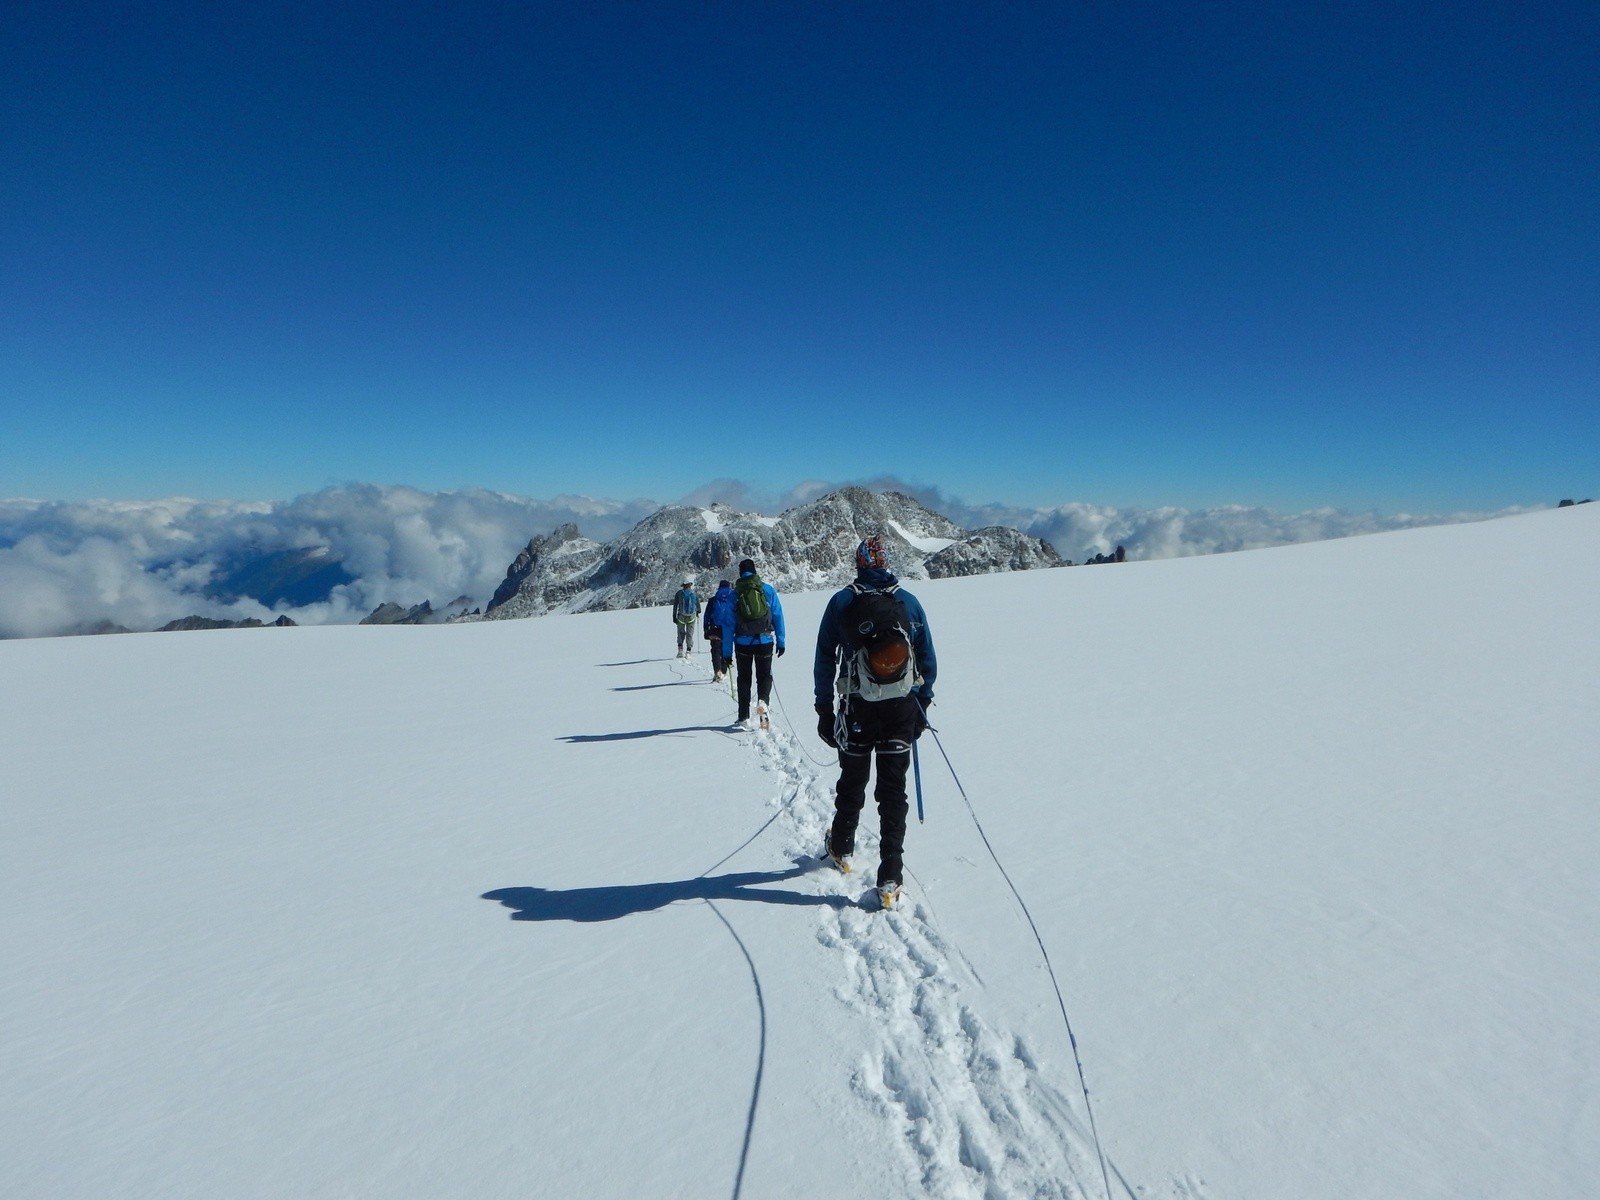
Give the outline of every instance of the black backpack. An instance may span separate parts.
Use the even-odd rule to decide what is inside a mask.
[[[880,590],[851,585],[855,595],[840,614],[839,625],[846,658],[856,676],[856,689],[867,698],[891,698],[895,694],[908,694],[917,677],[912,639],[912,624],[907,607],[894,588]]]
[[[771,633],[774,628],[770,608],[765,595],[764,586],[759,576],[753,574],[740,577],[734,586],[735,596],[736,635],[755,637]]]

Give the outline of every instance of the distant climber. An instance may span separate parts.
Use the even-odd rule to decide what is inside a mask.
[[[686,579],[673,601],[672,608],[673,618],[677,631],[677,658],[688,659],[692,653],[694,632],[700,613],[700,601],[693,588],[693,581]]]
[[[739,577],[732,587],[732,625],[722,625],[724,655],[734,660],[737,673],[738,721],[745,728],[751,728],[751,676],[754,671],[757,697],[756,715],[760,729],[768,728],[769,720],[767,708],[771,693],[773,656],[783,656],[786,642],[784,616],[778,595],[772,586],[759,578],[754,561],[746,557],[739,565]]]
[[[731,581],[723,579],[710,600],[706,603],[703,633],[711,651],[714,682],[722,682],[731,665],[729,657],[724,654],[723,628],[727,628],[731,632],[735,620],[733,608],[734,596]]]

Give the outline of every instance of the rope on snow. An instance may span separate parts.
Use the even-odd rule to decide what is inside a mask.
[[[931,733],[986,848],[1026,919],[1038,947],[1056,996],[1073,1054],[1092,1137],[1097,1152],[1106,1198],[1112,1200],[1105,1155],[1098,1134],[1078,1046],[1062,991],[1035,920],[997,854],[984,829],[935,728],[929,722],[927,729]],[[918,701],[924,720],[928,719],[926,710]]]

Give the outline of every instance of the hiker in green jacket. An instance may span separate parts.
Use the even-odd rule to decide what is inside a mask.
[[[751,675],[755,675],[757,698],[756,715],[760,729],[769,728],[768,705],[771,693],[773,656],[782,656],[785,650],[785,623],[780,600],[774,588],[760,579],[753,560],[746,558],[739,563],[739,578],[734,585],[733,629],[723,628],[724,652],[734,657],[738,684],[739,723],[746,728],[751,728]]]

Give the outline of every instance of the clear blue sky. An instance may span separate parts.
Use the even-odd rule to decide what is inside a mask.
[[[768,487],[893,472],[976,501],[1316,505],[1422,510],[1493,507],[1600,491],[1600,8],[1593,4],[642,4],[434,3],[98,4],[23,1],[9,6],[0,53],[0,495],[277,497],[345,480],[667,498],[721,475]]]

